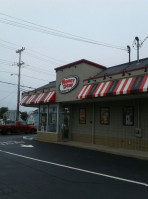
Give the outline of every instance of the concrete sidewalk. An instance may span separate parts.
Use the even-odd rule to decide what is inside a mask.
[[[144,160],[148,160],[148,152],[143,151],[131,150],[120,148],[111,147],[100,145],[91,144],[87,143],[71,141],[66,141],[68,142],[60,142],[56,143],[59,144],[69,146],[77,147],[87,149],[99,151],[107,153],[129,157],[136,158]]]

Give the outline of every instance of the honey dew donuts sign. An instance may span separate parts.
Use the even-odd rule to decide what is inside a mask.
[[[67,93],[71,91],[78,85],[79,79],[77,76],[68,76],[70,77],[66,77],[62,79],[60,84],[59,87],[59,91],[62,93]]]

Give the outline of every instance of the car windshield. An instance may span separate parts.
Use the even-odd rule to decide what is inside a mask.
[[[27,122],[22,122],[22,125],[26,126],[27,124]]]

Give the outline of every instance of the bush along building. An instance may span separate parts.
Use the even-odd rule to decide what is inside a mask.
[[[37,89],[23,94],[20,104],[24,106],[39,107],[39,124],[38,128],[37,139],[43,141],[55,142],[66,141],[76,141],[101,145],[124,148],[128,149],[148,151],[148,100],[148,58],[139,60],[139,62],[135,61],[107,68],[103,66],[84,59],[56,68],[56,81],[52,82]]]

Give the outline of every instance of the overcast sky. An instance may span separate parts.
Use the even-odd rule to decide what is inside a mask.
[[[17,52],[15,51],[25,46],[25,50],[22,54],[22,60],[25,64],[21,70],[21,85],[36,88],[55,80],[55,73],[54,68],[82,59],[86,59],[108,67],[128,62],[128,53],[124,50],[113,48],[82,42],[67,38],[67,36],[82,39],[87,38],[87,41],[93,40],[98,43],[105,43],[112,46],[118,46],[121,48],[126,49],[127,44],[131,46],[131,60],[136,60],[136,51],[133,47],[133,41],[137,35],[142,42],[148,35],[148,28],[147,24],[148,14],[148,0],[62,0],[0,0],[0,56],[0,81],[16,84],[17,84],[17,78],[18,68],[16,64],[19,58]],[[0,82],[0,107],[5,106],[12,110],[16,109],[17,86],[5,84]],[[146,40],[140,50],[140,58],[146,58],[148,55],[148,40]],[[34,28],[33,24],[41,25],[34,31],[21,27],[17,27],[19,23],[29,25],[29,29]],[[20,110],[25,111],[32,110],[27,108],[21,107]],[[47,27],[42,33],[40,32],[43,26]],[[69,32],[69,35],[64,34]]]

